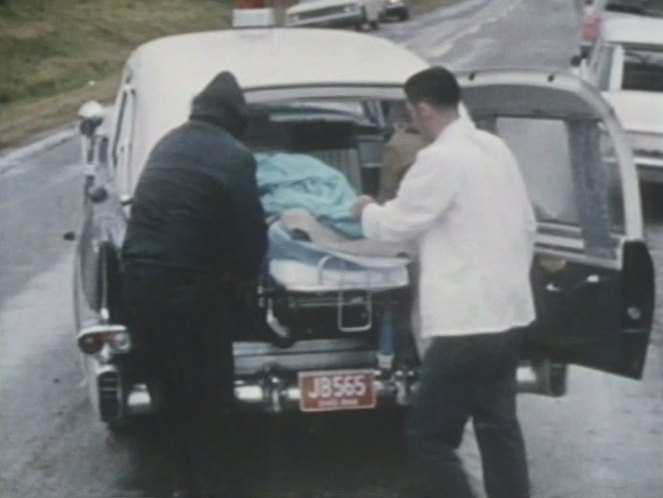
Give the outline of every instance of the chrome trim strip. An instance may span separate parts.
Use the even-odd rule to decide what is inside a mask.
[[[585,245],[582,239],[538,233],[536,237],[536,242],[535,253],[539,255],[545,255],[558,257],[579,263],[609,269],[620,270],[623,264],[622,257],[622,248],[624,244],[628,239],[624,236],[612,235],[615,240],[615,247],[610,257],[593,255],[585,252]]]
[[[403,100],[402,86],[377,82],[373,83],[344,84],[340,85],[331,83],[327,84],[292,85],[284,87],[256,87],[244,89],[247,100],[250,104],[269,103],[283,101],[300,100],[308,98],[323,99],[331,99],[340,98],[346,100],[351,100],[363,97],[377,99]]]
[[[551,256],[577,263],[611,270],[621,270],[621,260],[610,260],[589,256],[582,253],[576,254],[569,253],[568,250],[562,250],[550,247],[537,247],[536,252],[537,254],[542,255]]]
[[[537,233],[536,238],[537,245],[541,244],[544,245],[553,245],[561,247],[570,249],[574,251],[584,251],[585,247],[585,243],[582,239],[570,238],[568,237],[551,235],[547,234]]]
[[[286,348],[281,348],[270,343],[266,342],[234,342],[233,347],[234,357],[250,356],[261,356],[270,354],[277,355],[295,355],[305,353],[326,353],[345,352],[354,353],[358,352],[358,348],[371,348],[371,343],[370,339],[353,336],[354,337],[343,337],[331,339],[318,339],[302,340],[297,342],[290,347]]]
[[[77,339],[85,335],[92,333],[109,332],[113,332],[122,333],[127,331],[127,329],[124,325],[116,324],[98,324],[94,325],[88,326],[80,330],[78,334]]]

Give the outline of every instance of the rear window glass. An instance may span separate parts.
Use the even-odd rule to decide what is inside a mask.
[[[635,47],[625,47],[624,52],[624,63],[622,83],[622,89],[653,92],[663,92],[663,50],[659,48]]]
[[[325,99],[308,99],[304,98],[257,104],[250,107],[246,143],[254,152],[267,153],[306,154],[314,157],[344,174],[356,191],[376,196],[378,192],[385,145],[397,124],[401,124],[407,114],[403,101],[365,98]]]

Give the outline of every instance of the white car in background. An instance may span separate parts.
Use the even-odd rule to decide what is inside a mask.
[[[581,56],[585,57],[589,56],[594,46],[601,36],[603,25],[607,20],[623,17],[663,17],[663,0],[585,0],[583,6],[583,17],[580,30],[580,50]]]
[[[408,4],[406,0],[385,0],[384,5],[384,17],[394,17],[400,21],[404,21],[410,19],[410,13]]]
[[[604,97],[612,104],[620,121],[627,132],[641,180],[648,182],[663,183],[663,19],[653,18],[620,17],[610,19],[605,22],[603,34],[588,61],[582,63],[580,73],[603,92]]]
[[[384,0],[304,0],[286,10],[285,25],[289,27],[349,27],[361,30],[367,26],[371,29],[378,29],[380,18],[384,16]]]

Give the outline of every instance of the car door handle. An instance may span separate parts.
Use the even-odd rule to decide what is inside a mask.
[[[598,285],[601,281],[600,275],[593,274],[588,276],[584,280],[577,282],[565,287],[560,287],[550,282],[546,284],[546,291],[553,293],[565,292],[578,290],[588,286]]]

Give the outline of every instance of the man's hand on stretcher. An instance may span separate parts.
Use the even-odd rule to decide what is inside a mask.
[[[358,219],[361,219],[364,210],[369,204],[376,203],[375,199],[373,197],[366,195],[361,195],[352,207],[351,210],[352,214]]]

